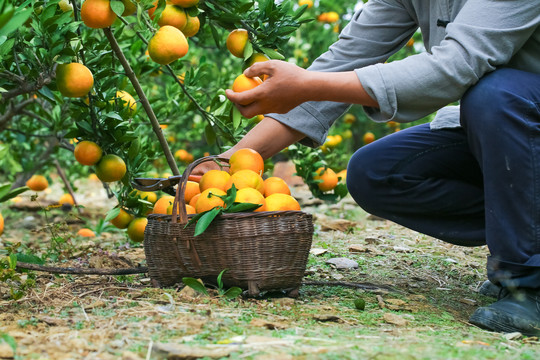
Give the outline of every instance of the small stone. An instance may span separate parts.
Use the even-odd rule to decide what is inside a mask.
[[[319,256],[328,252],[328,250],[327,249],[317,248],[313,248],[310,250],[310,254],[317,256]]]
[[[502,336],[507,340],[517,340],[521,338],[523,336],[522,333],[518,332],[513,332],[511,333],[507,333]]]
[[[408,321],[401,316],[391,313],[385,313],[383,317],[384,321],[390,324],[392,324],[400,327],[408,325]]]
[[[326,263],[334,265],[337,269],[355,269],[359,267],[358,263],[356,261],[346,258],[334,258],[327,260]]]
[[[361,298],[358,298],[354,300],[354,304],[356,309],[359,310],[363,311],[365,308],[365,300]]]
[[[8,344],[4,343],[3,343],[1,344],[0,345],[0,359],[10,359],[14,358],[14,354],[13,350]]]

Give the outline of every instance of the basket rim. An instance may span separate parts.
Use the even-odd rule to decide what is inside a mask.
[[[294,215],[303,216],[307,216],[312,217],[312,214],[304,211],[298,210],[286,210],[282,211],[272,211],[250,212],[224,213],[219,214],[217,218],[221,218],[225,219],[234,218],[260,217],[267,217],[275,215],[285,216]],[[171,220],[173,215],[171,214],[168,215],[164,214],[150,214],[146,217],[150,220],[150,219]],[[187,214],[188,219],[193,217],[198,214]]]

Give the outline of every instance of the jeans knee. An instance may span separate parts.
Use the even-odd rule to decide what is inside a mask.
[[[376,167],[374,166],[377,158],[372,152],[368,150],[368,147],[363,147],[352,156],[347,167],[347,176],[346,181],[348,190],[351,195],[357,204],[366,211],[372,214],[378,214],[377,208],[378,200],[379,199],[377,186],[375,184],[373,173]]]

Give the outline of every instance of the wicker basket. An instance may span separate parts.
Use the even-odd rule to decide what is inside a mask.
[[[250,296],[257,296],[262,291],[277,290],[288,291],[290,296],[297,295],[305,270],[313,235],[312,215],[300,211],[251,212],[223,214],[215,219],[205,232],[194,238],[194,224],[184,227],[189,218],[185,213],[184,194],[188,177],[194,167],[205,161],[228,161],[216,156],[209,156],[198,160],[188,166],[177,189],[172,215],[163,215],[153,214],[148,216],[148,224],[145,231],[144,248],[150,277],[156,286],[171,286],[181,281],[182,277],[190,277],[201,278],[208,282],[214,282],[221,271],[227,269],[222,279],[226,287],[237,286],[248,291]]]

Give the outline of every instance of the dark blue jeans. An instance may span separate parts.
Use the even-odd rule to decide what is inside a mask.
[[[368,212],[393,221],[404,226],[450,243],[465,246],[487,245],[490,252],[487,263],[488,277],[492,282],[508,287],[540,288],[540,75],[509,69],[499,69],[485,76],[463,96],[461,103],[461,128],[437,130],[430,130],[429,123],[412,127],[382,138],[358,150],[348,164],[347,185],[354,200]]]

